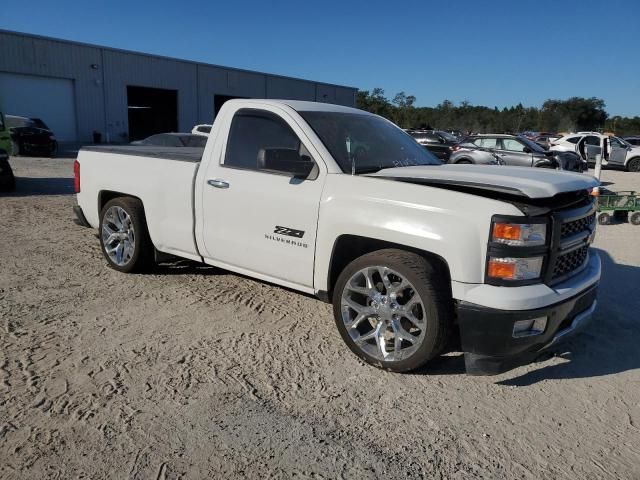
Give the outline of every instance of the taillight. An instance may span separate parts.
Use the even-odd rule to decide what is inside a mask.
[[[81,192],[80,191],[80,165],[77,159],[74,162],[74,190],[76,194]]]

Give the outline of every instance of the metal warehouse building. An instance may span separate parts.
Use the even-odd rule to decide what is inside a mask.
[[[42,119],[54,132],[60,141],[87,142],[92,140],[94,132],[99,132],[104,140],[116,143],[143,138],[153,133],[173,131],[190,131],[194,124],[210,123],[223,103],[230,98],[275,98],[308,100],[354,106],[356,92],[354,88],[170,58],[0,30],[0,107],[4,113]]]

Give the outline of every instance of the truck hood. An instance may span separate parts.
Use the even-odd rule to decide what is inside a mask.
[[[435,165],[433,166],[421,166],[390,168],[381,170],[368,176],[385,178],[412,183],[422,184],[441,188],[462,189],[469,191],[490,192],[534,199],[549,198],[562,193],[589,189],[598,186],[599,182],[590,175],[557,171],[549,169],[517,167],[474,165]]]

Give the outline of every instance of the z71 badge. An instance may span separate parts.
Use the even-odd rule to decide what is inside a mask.
[[[298,238],[303,238],[305,232],[303,231],[281,226],[276,226],[274,232],[276,234],[290,236]]]
[[[276,226],[274,230],[273,234],[265,234],[265,239],[271,240],[286,245],[297,247],[308,248],[308,244],[300,240],[295,240],[282,237],[284,236],[293,237],[297,239],[302,239],[305,233],[304,231],[281,226]]]

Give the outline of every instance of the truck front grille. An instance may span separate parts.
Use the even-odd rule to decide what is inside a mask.
[[[595,201],[576,209],[552,212],[552,223],[554,232],[552,245],[550,249],[548,266],[546,270],[545,283],[550,284],[558,283],[578,273],[585,265],[588,259],[589,247],[596,222]]]
[[[562,224],[561,229],[561,239],[565,239],[577,234],[581,233],[588,229],[591,229],[595,221],[595,213],[594,213],[582,218],[564,223]]]
[[[589,246],[585,245],[568,253],[559,255],[556,259],[553,269],[552,280],[558,279],[567,275],[581,267],[587,259]]]

